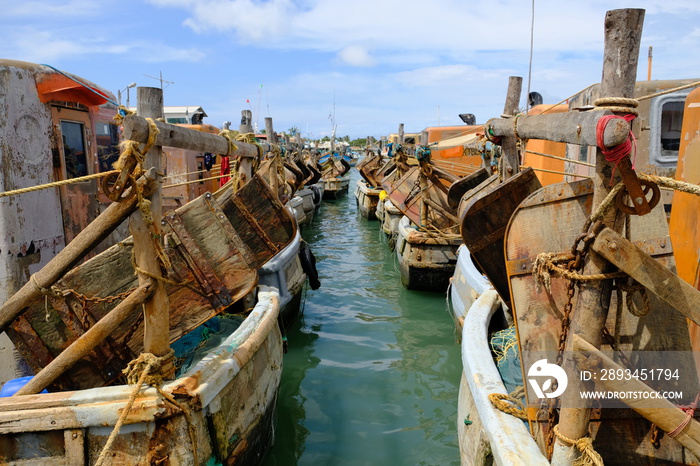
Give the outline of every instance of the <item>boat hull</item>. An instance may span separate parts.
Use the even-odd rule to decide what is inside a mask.
[[[400,210],[395,207],[389,198],[386,198],[382,204],[384,212],[384,216],[382,220],[382,229],[384,232],[386,234],[393,237],[398,231],[398,225],[403,215]]]
[[[354,194],[355,194],[357,205],[361,215],[368,220],[377,220],[377,206],[379,202],[380,194],[383,190],[369,187],[364,180],[357,180]]]
[[[189,422],[181,409],[164,400],[154,388],[143,389],[139,394],[107,456],[111,464],[146,465],[166,461],[173,465],[236,464],[259,464],[273,441],[273,416],[280,381],[283,351],[281,333],[278,325],[279,299],[275,290],[261,287],[256,306],[243,323],[219,345],[181,377],[163,386],[163,391],[172,396],[189,414]],[[4,398],[0,399],[0,461],[4,463],[20,462],[24,465],[55,464],[86,465],[96,462],[131,394],[133,387],[124,385],[84,390]],[[196,458],[190,435],[190,427],[195,432]]]
[[[288,328],[298,317],[300,312],[301,296],[306,277],[302,267],[299,255],[301,236],[298,230],[294,240],[271,260],[258,270],[259,283],[279,290],[279,305],[280,309],[279,317],[284,329]]]
[[[342,178],[336,178],[324,179],[323,183],[324,185],[323,199],[338,199],[347,195],[349,188],[349,178],[346,177]]]
[[[422,232],[411,226],[407,217],[403,217],[399,223],[397,240],[395,249],[398,259],[402,283],[408,290],[445,292],[448,286],[450,278],[454,273],[457,249],[461,243],[461,239],[441,237]]]

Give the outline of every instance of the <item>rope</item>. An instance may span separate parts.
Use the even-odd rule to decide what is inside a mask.
[[[524,152],[544,157],[546,157],[563,161],[586,166],[590,167],[594,167],[597,165],[589,163],[567,158],[539,152],[528,150]]]
[[[667,432],[670,438],[676,438],[691,421],[693,418],[696,410],[698,406],[698,402],[700,399],[700,393],[697,394],[695,399],[690,405],[686,406],[677,406],[681,409],[686,412],[686,417],[677,427],[672,430]]]
[[[0,198],[36,191],[70,184],[83,182],[113,174],[118,172],[116,169],[111,171],[103,172],[95,174],[53,182],[45,184],[3,192],[0,192]]]
[[[206,181],[211,180],[213,180],[231,176],[230,174],[226,174],[224,175],[219,175],[211,177],[199,179],[167,185],[163,186],[162,189],[171,188],[185,185],[197,183]],[[177,175],[172,175],[175,176]]]
[[[226,138],[228,142],[228,146],[227,153],[224,155],[228,156],[232,155],[239,150],[237,146],[236,147],[235,141],[240,134],[238,131],[230,130],[221,130],[219,135]]]
[[[135,384],[134,388],[124,409],[100,454],[95,464],[97,466],[101,466],[111,450],[115,440],[139,393],[143,384],[146,384],[155,388],[159,394],[176,407],[181,410],[186,420],[192,445],[193,457],[197,459],[197,451],[196,432],[192,420],[191,414],[187,408],[179,403],[170,395],[166,393],[161,389],[162,379],[162,375],[158,372],[164,363],[171,359],[175,352],[171,349],[167,354],[161,357],[156,356],[151,353],[143,353],[136,359],[130,362],[123,372],[127,377],[128,384]]]
[[[552,274],[558,277],[565,278],[569,280],[580,281],[593,281],[627,277],[628,275],[623,272],[617,272],[594,274],[586,275],[571,271],[558,265],[554,261],[555,253],[540,253],[533,262],[532,272],[536,279],[536,289],[539,293],[543,287],[549,292],[551,292],[551,278]]]
[[[635,149],[636,153],[636,140],[634,135],[630,129],[628,139],[623,142],[611,148],[607,148],[604,144],[604,132],[606,127],[609,122],[615,119],[622,119],[628,122],[632,121],[636,116],[630,113],[622,117],[615,115],[607,115],[600,118],[596,125],[596,144],[603,154],[607,162],[615,164],[613,170],[610,183],[612,184],[612,179],[618,164]]]
[[[592,439],[588,436],[577,439],[576,440],[566,437],[559,432],[558,425],[553,427],[553,431],[557,438],[568,446],[576,448],[580,452],[580,456],[573,462],[573,466],[605,466],[602,457],[594,450],[592,443]]]
[[[700,80],[692,83],[669,89],[637,98],[638,101],[644,100],[671,93],[692,87],[696,87],[700,85]]]
[[[512,394],[490,393],[488,397],[494,407],[503,412],[514,416],[520,419],[527,420],[527,415],[525,411],[524,404],[514,396],[522,387],[518,388]]]

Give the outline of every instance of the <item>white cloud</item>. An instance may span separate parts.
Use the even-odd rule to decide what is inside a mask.
[[[351,66],[366,67],[374,66],[376,62],[369,54],[367,49],[365,47],[357,45],[351,45],[346,47],[338,53],[338,58],[343,62]]]

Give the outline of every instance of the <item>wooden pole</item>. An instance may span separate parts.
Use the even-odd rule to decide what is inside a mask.
[[[140,209],[130,216],[130,228],[134,242],[134,258],[138,269],[138,278],[140,286],[150,281],[150,276],[155,280],[153,294],[144,305],[144,352],[153,354],[158,357],[164,356],[170,352],[169,311],[169,302],[167,293],[163,283],[157,280],[162,276],[161,266],[156,247],[155,241],[160,241],[160,223],[162,214],[161,187],[158,183],[156,190],[150,198],[151,203],[150,207],[152,220],[152,226],[146,222]],[[162,90],[158,88],[140,87],[136,89],[138,94],[137,113],[146,118],[157,118],[162,115],[163,107],[163,99]],[[146,154],[144,164],[147,169],[154,168],[157,173],[162,173],[162,147],[156,145]],[[163,374],[167,377],[172,376],[173,367],[170,363],[163,366]]]
[[[253,132],[252,121],[252,110],[241,110],[241,122],[239,126],[239,132],[242,134],[251,133]]]
[[[36,300],[42,295],[42,291],[37,287],[50,288],[67,271],[80,261],[83,257],[106,237],[136,209],[137,197],[125,201],[113,203],[101,214],[83,230],[62,250],[40,270],[34,274],[34,278],[27,283],[0,307],[0,334],[19,315],[24,311],[26,307]],[[141,178],[138,182],[145,190],[147,195],[152,189],[152,183],[146,184],[146,178]],[[152,182],[155,178],[155,171],[148,175]]]
[[[605,45],[601,89],[601,96],[633,98],[644,13],[642,9],[623,9],[607,11],[605,22]],[[609,307],[612,288],[611,280],[581,282],[570,329],[570,336],[577,335],[599,348]],[[560,411],[559,430],[562,435],[571,439],[578,439],[587,435],[590,415],[590,409],[566,408],[568,397],[578,398],[580,390],[587,389],[577,380],[572,380],[562,398],[562,407]],[[593,179],[594,184],[593,205],[594,209],[599,205],[612,188],[610,184],[611,167],[599,149],[596,155],[596,173]],[[607,270],[608,262],[593,251],[589,251],[583,274],[588,275],[601,273]],[[604,224],[616,231],[621,231],[623,219],[616,209],[611,209],[603,220]],[[568,455],[570,448],[557,439],[554,455]],[[572,338],[568,338],[567,346],[570,350]]]
[[[405,142],[404,125],[402,122],[400,125],[399,123],[398,134],[398,143],[403,145]]]
[[[504,159],[503,168],[504,172],[502,176],[504,180],[518,173],[520,164],[520,155],[517,149],[517,142],[515,138],[507,138],[503,140],[502,149],[502,156]],[[519,104],[522,88],[522,77],[511,76],[509,79],[507,92],[504,109],[504,114],[515,116],[518,112],[519,108]]]
[[[272,118],[270,117],[265,117],[265,121],[266,133],[268,143],[273,144],[277,144],[277,138],[275,133],[274,132]]]
[[[50,384],[103,341],[152,294],[152,281],[148,278],[135,290],[130,293],[127,297],[96,323],[46,366],[24,386],[16,392],[13,396],[34,394],[38,393]]]

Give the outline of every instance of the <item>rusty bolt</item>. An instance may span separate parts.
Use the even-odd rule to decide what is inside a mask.
[[[616,242],[610,242],[608,245],[608,249],[611,251],[616,251],[618,248],[618,246]]]

